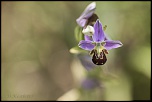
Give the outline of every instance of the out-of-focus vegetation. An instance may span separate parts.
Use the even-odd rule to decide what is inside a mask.
[[[2,100],[150,100],[150,90],[151,70],[150,37],[151,13],[150,9],[151,7],[150,2],[146,1],[131,2],[127,1],[121,2],[96,2],[97,6],[95,12],[98,14],[99,18],[103,25],[107,25],[106,33],[114,40],[119,40],[123,43],[123,47],[109,51],[107,64],[96,69],[95,67],[92,71],[87,71],[82,65],[77,56],[69,52],[70,49],[78,44],[75,39],[74,30],[77,25],[76,20],[85,8],[90,2],[69,2],[65,1],[51,2],[29,2],[25,1],[21,2],[15,1],[17,2],[2,2],[1,29],[1,41],[2,49],[1,55],[2,63],[1,76],[2,90],[1,94]],[[99,74],[101,77],[100,81],[102,85],[99,88],[87,90],[82,87],[80,90],[81,82],[89,75],[93,75]]]

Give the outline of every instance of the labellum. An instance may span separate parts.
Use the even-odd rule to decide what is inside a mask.
[[[107,54],[107,50],[105,50],[105,49],[101,51],[99,55],[98,56],[97,50],[93,49],[95,50],[92,50],[90,54],[93,54],[92,58],[92,62],[97,65],[104,65],[106,63],[107,59],[105,53]]]

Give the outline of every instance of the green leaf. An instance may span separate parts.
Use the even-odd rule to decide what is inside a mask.
[[[88,51],[84,50],[77,46],[74,47],[70,49],[70,53],[77,54],[84,53],[88,53]]]
[[[77,42],[78,42],[84,39],[84,34],[82,34],[82,28],[80,26],[76,26],[75,30],[74,31],[75,37]]]

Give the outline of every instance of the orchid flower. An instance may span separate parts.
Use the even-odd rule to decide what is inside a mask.
[[[106,50],[109,50],[120,47],[123,45],[120,41],[111,40],[107,39],[107,38],[102,27],[102,25],[100,21],[98,20],[100,19],[97,19],[93,27],[94,29],[94,34],[91,36],[93,37],[85,35],[85,40],[81,40],[78,45],[81,48],[85,50],[91,51],[91,53],[89,54],[93,55],[92,58],[92,62],[97,65],[104,65],[106,62],[107,61],[106,54],[108,54],[108,51]]]

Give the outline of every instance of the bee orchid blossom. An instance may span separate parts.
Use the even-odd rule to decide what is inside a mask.
[[[81,40],[78,45],[81,48],[85,50],[91,51],[91,53],[89,54],[93,55],[92,58],[93,63],[97,65],[104,65],[106,62],[107,61],[106,54],[108,54],[108,51],[106,50],[109,50],[120,47],[123,45],[120,41],[111,40],[107,39],[107,38],[102,27],[102,25],[100,21],[99,20],[98,18],[96,21],[96,22],[93,27],[94,29],[94,34],[91,36],[89,36],[85,35],[85,40]]]

